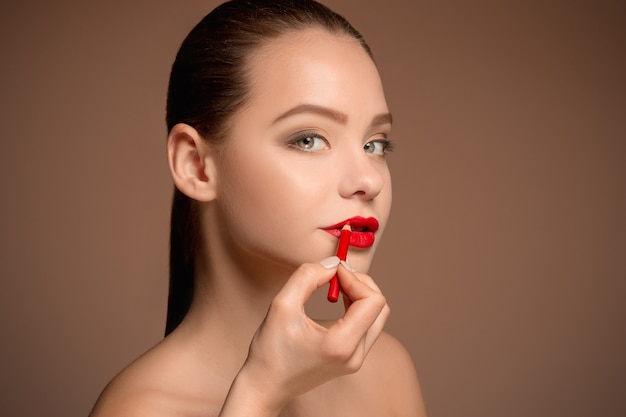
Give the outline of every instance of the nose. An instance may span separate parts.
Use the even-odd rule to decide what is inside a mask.
[[[339,193],[344,198],[358,198],[367,201],[374,199],[383,189],[388,168],[384,161],[375,160],[372,156],[365,153],[362,148],[342,158],[340,165],[340,170]]]

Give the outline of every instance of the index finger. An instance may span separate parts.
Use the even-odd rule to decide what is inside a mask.
[[[342,333],[346,341],[350,340],[354,343],[363,338],[368,331],[384,311],[386,304],[386,299],[381,293],[358,279],[356,275],[344,268],[340,268],[339,275],[342,286],[344,292],[350,300],[350,304],[347,309],[344,317],[335,324],[333,331]]]
[[[309,299],[316,290],[329,282],[336,272],[340,260],[336,257],[330,257],[319,263],[307,263],[303,264],[292,274],[283,287],[278,293],[274,300],[279,302],[284,300],[294,305],[303,306]]]

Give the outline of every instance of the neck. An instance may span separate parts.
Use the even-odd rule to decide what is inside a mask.
[[[271,302],[293,271],[293,268],[273,263],[233,249],[231,244],[218,233],[208,233],[196,259],[194,295],[190,310],[180,328],[196,346],[206,347],[208,355],[221,347],[220,355],[230,356],[231,366],[240,366],[247,355],[249,345],[256,330],[263,320]],[[210,230],[215,231],[220,227],[216,224],[209,224]]]
[[[228,332],[244,327],[245,323],[256,329],[265,316],[272,300],[294,270],[285,267],[258,262],[221,256],[216,256],[215,252],[211,252],[209,266],[200,262],[196,268],[194,295],[191,309],[199,311],[203,318],[216,317],[220,323],[235,324]]]

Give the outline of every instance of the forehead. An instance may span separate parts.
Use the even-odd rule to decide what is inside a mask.
[[[283,106],[291,106],[307,102],[335,107],[354,106],[354,100],[364,100],[378,106],[377,112],[387,111],[382,86],[376,66],[369,55],[356,39],[344,34],[334,34],[322,29],[307,29],[288,33],[265,43],[253,53],[248,62],[248,80],[252,105],[260,100],[266,105]]]

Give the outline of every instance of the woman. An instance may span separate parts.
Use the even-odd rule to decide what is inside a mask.
[[[405,349],[382,329],[390,311],[385,299],[367,271],[390,211],[391,183],[385,155],[390,149],[391,119],[376,66],[362,37],[341,17],[312,0],[234,1],[222,4],[200,22],[185,39],[172,68],[167,107],[169,165],[176,188],[172,216],[170,292],[166,338],[120,373],[104,390],[91,416],[307,416],[311,415],[366,416],[416,416],[425,414],[415,370]],[[326,285],[337,274],[344,296],[345,316],[333,323],[318,323],[307,316],[303,306],[315,291]],[[349,223],[353,229],[347,263],[334,256],[341,228]]]

